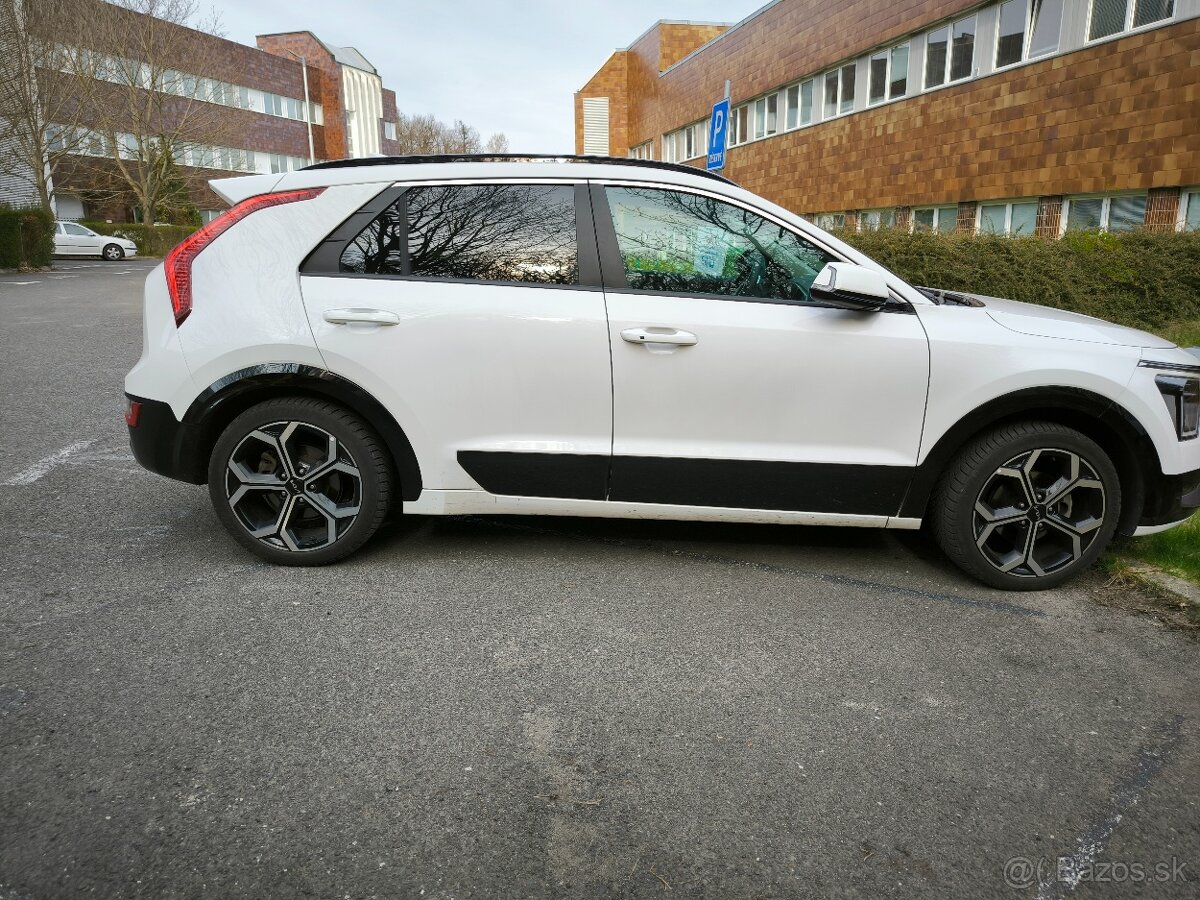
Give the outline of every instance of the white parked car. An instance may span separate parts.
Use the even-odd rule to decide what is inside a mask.
[[[984,583],[1013,590],[1053,586],[1091,565],[1116,533],[1143,534],[1180,524],[1200,505],[1200,360],[1160,338],[1083,316],[1032,305],[916,288],[814,225],[721,178],[679,165],[618,159],[398,158],[322,164],[281,175],[240,177],[212,182],[234,208],[181,244],[146,280],[143,355],[126,379],[131,444],[139,461],[153,471],[208,487],[220,519],[240,543],[269,561],[295,565],[331,563],[362,546],[388,514],[530,514],[915,528],[927,523],[950,559]]]
[[[97,256],[110,261],[118,261],[127,257],[136,257],[137,247],[133,241],[122,237],[101,235],[75,222],[57,221],[55,225],[55,256]]]

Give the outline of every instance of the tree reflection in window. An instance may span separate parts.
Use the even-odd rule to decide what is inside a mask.
[[[834,257],[792,232],[748,210],[707,196],[652,188],[608,188],[607,193],[629,288],[659,293],[710,294],[808,302],[810,288],[820,270]]]
[[[563,185],[456,185],[409,188],[404,198],[383,212],[345,249],[341,261],[342,271],[411,275],[420,277],[553,284],[577,284],[578,260],[573,186]],[[402,251],[406,241],[408,261]]]
[[[401,248],[402,232],[401,203],[397,202],[388,207],[367,226],[343,251],[340,261],[340,271],[364,274],[402,275],[403,258]]]

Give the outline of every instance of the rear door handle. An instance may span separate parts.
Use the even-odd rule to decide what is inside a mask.
[[[621,331],[621,337],[627,342],[635,344],[667,344],[681,346],[691,346],[699,343],[696,334],[673,328],[668,328],[646,327],[647,328],[631,328]]]
[[[381,325],[399,325],[400,319],[397,314],[385,310],[368,308],[339,308],[324,311],[323,317],[326,322],[339,325],[359,323]]]

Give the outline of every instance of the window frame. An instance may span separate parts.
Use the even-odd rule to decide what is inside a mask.
[[[922,92],[932,91],[976,78],[976,53],[978,49],[979,22],[977,11],[956,19],[943,22],[935,27],[924,30],[922,37]],[[954,31],[955,27],[968,20],[974,20],[971,67],[968,74],[955,79],[950,78],[954,57]],[[929,36],[941,30],[946,30],[946,55],[943,70],[943,80],[933,85],[927,84],[928,72]]]
[[[845,62],[824,71],[819,78],[822,87],[821,98],[821,122],[829,121],[861,111],[855,107],[855,91],[857,87],[857,59]],[[837,82],[837,99],[834,105],[834,111],[830,114],[826,108],[827,103],[826,90],[829,76],[836,76]],[[854,86],[849,97],[850,109],[842,109],[847,100],[846,95],[846,84],[843,76],[846,69],[855,69]]]
[[[1094,38],[1090,37],[1096,0],[1089,0],[1084,35],[1084,46],[1104,41],[1117,39],[1124,36],[1156,28],[1177,20],[1179,0],[1172,0],[1172,8],[1169,16],[1138,26],[1133,25],[1139,0],[1127,0],[1124,27],[1110,34]]]
[[[875,51],[867,56],[867,109],[882,105],[893,100],[903,99],[909,95],[907,83],[911,72],[911,41],[903,41],[897,44]],[[895,81],[894,66],[894,55],[896,51],[903,48],[908,50],[908,65],[905,70],[905,92],[901,94],[892,94],[892,86]],[[883,94],[878,100],[872,99],[873,77],[873,64],[881,58],[885,61],[884,75]]]
[[[1200,186],[1185,188],[1181,189],[1179,203],[1177,211],[1177,216],[1176,231],[1187,231],[1194,229],[1187,229],[1187,215],[1189,207],[1192,202],[1196,203],[1198,208],[1200,208]],[[1194,230],[1200,231],[1200,223]]]
[[[399,183],[385,189],[353,212],[327,236],[302,262],[299,272],[303,276],[348,278],[463,285],[496,286],[543,289],[598,291],[602,289],[599,250],[592,218],[593,200],[591,190],[595,183],[579,178],[510,178],[475,178],[416,180]],[[400,242],[401,252],[406,258],[408,233],[406,207],[408,190],[429,187],[472,187],[481,185],[550,186],[566,186],[574,188],[578,282],[574,284],[556,284],[533,282],[471,279],[397,273],[363,273],[341,271],[340,262],[345,249],[385,210],[396,203],[401,204],[401,220],[404,224]]]
[[[1059,238],[1063,237],[1068,231],[1068,223],[1071,204],[1078,201],[1100,199],[1102,203],[1099,230],[1104,233],[1111,233],[1110,224],[1110,219],[1112,200],[1121,197],[1142,197],[1146,198],[1147,211],[1149,206],[1149,196],[1147,191],[1119,191],[1105,194],[1096,193],[1086,194],[1080,194],[1064,197],[1062,209],[1060,215]],[[1143,222],[1140,227],[1145,227],[1145,214],[1143,214]]]
[[[1008,0],[1001,0],[996,5],[995,29],[992,59],[992,73],[1006,71],[1027,62],[1048,58],[1060,53],[1062,48],[1062,27],[1066,12],[1066,5],[1067,0],[1063,0],[1063,5],[1059,12],[1058,31],[1058,38],[1054,49],[1032,56],[1031,49],[1034,28],[1033,7],[1036,0],[1024,0],[1025,19],[1021,53],[1016,61],[1002,64],[998,62],[1001,35],[1000,30],[1001,9]]]
[[[605,291],[644,296],[665,296],[702,301],[712,300],[745,303],[762,303],[803,308],[822,308],[816,303],[806,304],[793,300],[722,294],[688,293],[665,293],[629,287],[612,220],[612,216],[605,191],[609,187],[661,190],[692,194],[716,200],[744,210],[760,217],[791,233],[801,240],[816,247],[836,261],[845,262],[850,261],[844,254],[815,235],[810,234],[763,209],[717,192],[689,185],[681,185],[655,181],[633,181],[621,179],[605,179],[591,182],[593,215],[597,228],[596,235],[603,267]],[[912,304],[893,289],[891,301],[881,311],[912,311]]]
[[[650,139],[630,148],[629,153],[629,157],[634,159],[653,160],[653,156],[654,140]]]
[[[1003,206],[1005,210],[1003,231],[997,233],[989,233],[1003,237],[1025,237],[1036,236],[1037,230],[1037,215],[1040,208],[1040,201],[1035,197],[990,201],[977,201],[974,228],[975,235],[985,234],[982,230],[983,212],[984,207]],[[1033,205],[1035,209],[1034,231],[1028,234],[1013,235],[1012,230],[1013,207],[1017,205]]]
[[[942,204],[940,205],[930,205],[914,206],[911,211],[909,229],[910,233],[917,233],[916,217],[918,212],[928,210],[933,213],[933,220],[928,233],[938,234],[955,233],[957,228],[958,205]],[[951,213],[953,217],[953,227],[948,231],[941,230],[941,218],[944,211]]]

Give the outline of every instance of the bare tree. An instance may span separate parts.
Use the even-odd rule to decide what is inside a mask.
[[[397,128],[397,140],[404,155],[453,154],[467,154],[478,153],[485,149],[490,153],[507,153],[508,141],[503,134],[491,135],[485,148],[476,129],[460,120],[448,125],[428,114],[420,115],[409,115],[399,114]]]
[[[479,133],[476,129],[460,120],[456,120],[450,128],[447,137],[448,146],[445,152],[451,153],[470,154],[479,152],[481,148]]]
[[[196,0],[74,0],[88,7],[86,22],[71,38],[67,78],[82,93],[85,113],[79,128],[92,143],[89,154],[74,158],[95,191],[123,197],[140,209],[143,222],[150,225],[173,199],[185,194],[204,177],[198,169],[236,169],[240,160],[217,158],[231,156],[228,118],[221,106],[236,104],[232,86],[194,75],[209,68],[188,28],[217,35],[221,29],[217,16],[201,17]]]
[[[87,136],[77,127],[83,108],[78,87],[72,78],[64,77],[64,70],[74,65],[80,75],[84,74],[82,62],[71,64],[61,42],[47,38],[70,14],[73,6],[65,0],[0,0],[0,147],[6,148],[0,156],[0,173],[30,184],[43,207],[51,209],[51,172],[55,164],[66,155],[80,152]]]

